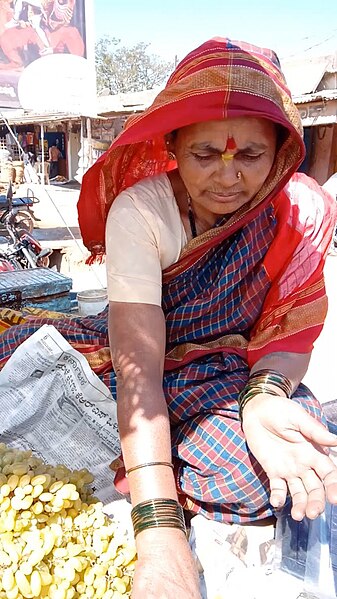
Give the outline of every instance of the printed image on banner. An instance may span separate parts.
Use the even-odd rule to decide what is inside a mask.
[[[47,111],[64,110],[66,106],[68,110],[80,111],[80,102],[79,93],[83,92],[84,82],[92,81],[92,68],[87,59],[86,26],[85,16],[86,0],[0,0],[0,107],[30,109]]]

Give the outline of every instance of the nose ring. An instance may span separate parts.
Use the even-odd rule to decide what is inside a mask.
[[[240,180],[242,176],[242,175],[241,171],[238,171],[236,177],[237,175],[237,179]]]

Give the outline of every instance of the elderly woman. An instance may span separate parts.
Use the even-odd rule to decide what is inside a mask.
[[[103,376],[113,393],[117,391],[119,427],[139,560],[132,595],[134,599],[199,599],[198,577],[186,537],[183,511],[219,521],[246,524],[267,522],[291,495],[293,519],[314,518],[323,511],[326,499],[337,504],[337,469],[329,457],[327,447],[337,446],[337,439],[322,425],[320,405],[301,381],[307,369],[314,342],[321,330],[327,309],[323,269],[335,218],[333,200],[311,179],[295,172],[305,156],[300,120],[274,53],[242,43],[214,38],[192,52],[178,66],[166,86],[146,112],[131,118],[108,152],[85,175],[79,205],[79,217],[84,241],[94,255],[102,254],[106,244],[109,304],[109,332],[113,371]],[[107,343],[106,325],[102,314],[95,327],[95,319],[81,323],[90,327],[86,338],[97,346]],[[73,341],[84,336],[73,332],[81,321],[57,326]]]
[[[109,333],[113,364],[117,380],[118,415],[124,463],[133,507],[132,513],[139,556],[133,598],[193,599],[199,596],[194,568],[185,536],[181,507],[219,521],[251,523],[269,518],[291,495],[293,519],[314,518],[324,510],[325,498],[337,504],[337,471],[325,448],[337,445],[337,441],[320,422],[320,406],[301,381],[308,367],[313,344],[322,328],[327,306],[322,269],[332,233],[334,210],[332,201],[313,180],[296,172],[304,157],[301,124],[274,53],[243,43],[214,38],[195,50],[181,62],[149,110],[130,119],[106,155],[86,175],[79,204],[80,222],[85,242],[96,253],[102,251],[106,215],[106,242],[109,306]],[[101,213],[99,221],[93,216],[93,193]]]

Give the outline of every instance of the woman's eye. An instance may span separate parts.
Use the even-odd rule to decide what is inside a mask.
[[[261,154],[241,154],[237,157],[245,161],[250,162],[256,161],[263,155]]]
[[[213,156],[215,155],[205,155],[193,154],[194,158],[201,162],[206,161],[208,161],[215,157]]]

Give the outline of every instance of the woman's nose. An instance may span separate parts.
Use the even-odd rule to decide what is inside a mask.
[[[238,170],[234,159],[230,159],[226,160],[221,159],[218,166],[217,173],[219,179],[223,185],[228,186],[232,186],[236,183],[240,177],[238,175]]]

